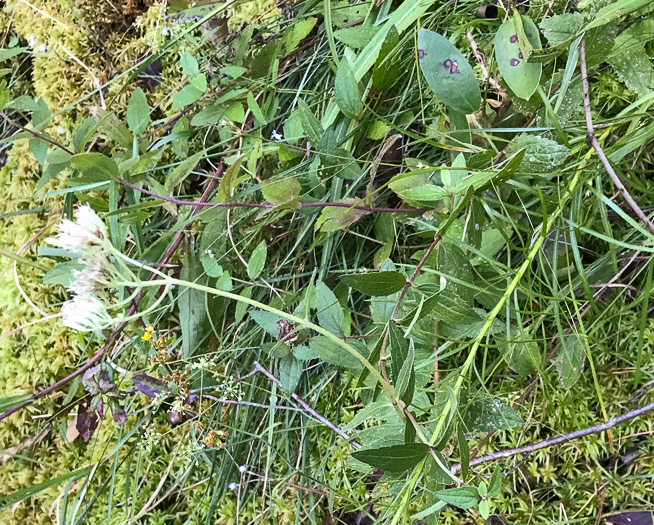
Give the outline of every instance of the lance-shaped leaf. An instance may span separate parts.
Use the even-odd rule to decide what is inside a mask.
[[[341,280],[349,286],[367,295],[376,296],[386,296],[402,290],[406,283],[405,276],[398,272],[386,271],[362,274],[346,275],[341,276]]]
[[[422,443],[410,443],[377,448],[360,450],[351,454],[354,458],[367,464],[385,471],[399,473],[414,467],[429,454],[429,446]]]
[[[465,113],[472,113],[478,111],[481,101],[481,96],[478,84],[471,66],[463,55],[445,38],[437,33],[423,29],[418,35],[418,56],[422,72],[431,88],[445,105],[455,110]]]
[[[513,19],[508,19],[500,27],[495,38],[495,53],[499,68],[507,84],[517,96],[526,100],[530,98],[537,88],[541,77],[542,69],[542,64],[527,62],[528,57],[524,56],[520,43],[521,32]],[[529,17],[521,16],[522,28],[529,43],[535,49],[542,49],[538,29]]]
[[[137,389],[142,393],[149,397],[155,398],[159,393],[169,393],[170,390],[164,381],[155,378],[143,373],[137,373],[132,376],[132,381]]]

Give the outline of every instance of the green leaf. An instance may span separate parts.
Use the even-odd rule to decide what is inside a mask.
[[[644,44],[631,44],[621,53],[616,56],[611,57],[608,61],[622,82],[632,91],[640,97],[644,97],[654,90],[654,69],[652,66],[651,60]]]
[[[361,95],[358,84],[352,72],[348,62],[345,58],[340,61],[336,75],[334,95],[337,103],[342,112],[347,116],[353,119],[357,119],[363,108],[363,104]]]
[[[585,342],[583,337],[574,333],[561,336],[561,346],[557,354],[556,365],[558,372],[560,382],[564,388],[571,388],[581,376],[583,372],[586,353]]]
[[[481,481],[478,488],[478,494],[482,497],[486,497],[486,496],[488,493],[488,489],[485,482],[483,481]]]
[[[292,177],[288,177],[264,181],[261,185],[261,190],[265,200],[271,204],[278,205],[297,204],[298,199],[301,192],[301,185],[299,181]]]
[[[466,439],[464,431],[460,423],[457,427],[457,437],[459,446],[461,467],[461,476],[464,481],[468,476],[469,470],[469,466],[470,454],[469,445]],[[452,407],[449,409],[452,410]]]
[[[235,324],[238,325],[244,317],[247,312],[249,305],[242,301],[238,301],[235,308]],[[249,299],[251,298],[254,287],[249,286],[243,289],[239,295],[244,298]]]
[[[352,208],[330,206],[323,209],[314,226],[317,231],[326,232],[336,231],[344,229],[350,226],[363,216],[369,213],[368,211]],[[364,205],[360,199],[343,199],[342,202],[355,206]]]
[[[253,252],[248,263],[247,269],[247,273],[250,279],[255,280],[258,278],[265,266],[266,259],[267,255],[267,245],[265,241],[261,241],[257,246]]]
[[[182,108],[189,105],[193,103],[199,99],[203,96],[204,92],[200,90],[192,84],[189,84],[182,89],[175,97],[171,109],[173,110]]]
[[[648,6],[651,4],[651,0],[619,0],[603,7],[596,13],[594,18],[589,22],[583,30],[585,32],[593,28],[601,26],[620,19],[640,9]]]
[[[0,49],[0,62],[3,62],[20,54],[30,48],[24,47],[16,47],[14,48],[4,49]]]
[[[191,126],[208,126],[217,124],[223,117],[225,113],[223,104],[214,103],[197,112],[191,120]]]
[[[175,188],[183,183],[196,167],[204,155],[204,150],[186,159],[173,170],[167,178],[164,185],[167,192],[172,193]]]
[[[188,76],[193,77],[199,74],[199,68],[198,61],[191,55],[187,53],[182,53],[180,57],[180,64],[183,69]]]
[[[98,181],[107,180],[115,180],[118,176],[119,171],[116,162],[112,159],[100,153],[80,153],[75,155],[71,158],[71,162],[74,167],[83,173],[88,176],[97,177]]]
[[[209,255],[204,255],[201,260],[202,265],[205,272],[208,276],[213,277],[221,277],[223,274],[223,269],[221,265],[217,262],[216,258]]]
[[[317,336],[312,338],[309,344],[309,348],[325,362],[334,365],[352,369],[361,369],[363,365],[360,360],[334,341],[326,336]]]
[[[502,482],[502,468],[498,465],[495,469],[491,477],[489,482],[488,497],[492,498],[496,496],[501,492]]]
[[[230,201],[235,187],[236,187],[238,180],[238,175],[240,171],[242,162],[242,158],[240,158],[227,169],[221,179],[217,194],[218,202],[226,202]]]
[[[401,473],[416,466],[421,461],[429,454],[429,446],[421,443],[410,443],[372,449],[360,450],[351,454],[354,458],[376,468],[393,473]]]
[[[417,202],[422,205],[434,207],[436,206],[444,199],[448,196],[448,192],[445,188],[431,184],[422,185],[409,188],[396,193],[402,198]]]
[[[284,318],[274,313],[261,310],[252,310],[250,313],[251,318],[265,331],[270,335],[277,339],[279,335],[279,329],[278,322],[284,320]]]
[[[463,509],[467,509],[475,506],[479,500],[478,490],[473,487],[463,486],[434,492],[434,495],[442,501],[459,508]]]
[[[31,399],[33,394],[19,394],[17,395],[9,396],[0,398],[0,412],[4,412],[9,410]]]
[[[479,511],[482,518],[486,520],[489,517],[490,513],[490,507],[488,501],[484,499],[484,500],[480,501],[479,504]]]
[[[37,161],[42,166],[46,164],[47,158],[48,153],[49,143],[44,140],[34,138],[29,140],[29,148],[32,153]]]
[[[293,25],[287,32],[284,38],[285,53],[288,54],[295,50],[303,39],[307,37],[314,27],[317,22],[316,18],[311,17],[300,20]]]
[[[397,58],[390,55],[399,44],[399,34],[395,26],[391,26],[382,44],[372,72],[373,88],[379,91],[384,91],[390,88],[397,79],[396,71],[399,66]]]
[[[527,377],[536,372],[540,369],[542,360],[538,344],[534,341],[510,341],[501,343],[499,347],[503,358],[509,367],[515,371],[520,377]]]
[[[542,63],[527,63],[527,57],[523,55],[519,41],[519,32],[514,19],[508,19],[500,27],[496,34],[495,41],[495,50],[496,58],[500,71],[509,87],[519,98],[529,99],[536,90],[538,86],[542,72]],[[538,27],[527,17],[522,15],[521,19],[525,34],[531,46],[535,49],[541,49]]]
[[[245,111],[243,105],[239,102],[235,102],[230,105],[226,109],[224,114],[225,118],[238,123],[243,123],[245,118]]]
[[[80,271],[84,268],[84,265],[75,261],[68,261],[57,264],[51,268],[43,278],[43,282],[47,284],[57,284],[65,286],[68,286],[74,281],[73,270]]]
[[[289,353],[280,359],[279,366],[280,379],[284,392],[288,395],[292,394],[296,389],[300,379],[303,369],[302,362],[295,358],[293,354]]]
[[[405,276],[398,272],[384,271],[372,273],[347,275],[341,276],[341,280],[350,287],[355,289],[364,294],[374,296],[384,296],[392,294],[403,289],[406,283]]]
[[[584,19],[582,14],[578,13],[565,13],[567,14],[556,15],[544,20],[539,24],[542,31],[549,44],[555,46],[565,43],[575,37],[583,24]]]
[[[74,481],[81,478],[89,473],[92,467],[89,466],[81,469],[72,471],[60,476],[53,478],[41,483],[29,486],[2,497],[0,501],[0,511],[4,510],[43,491],[61,484],[66,481]]]
[[[487,394],[481,394],[481,399],[477,399],[470,403],[466,411],[463,420],[469,432],[484,433],[494,430],[506,430],[523,426],[523,421],[519,415],[509,406],[503,403],[497,399]]]
[[[421,69],[429,85],[443,103],[454,110],[466,113],[472,113],[478,111],[481,103],[481,96],[478,84],[472,68],[466,59],[446,38],[439,34],[422,28],[418,36],[418,56]]]
[[[316,281],[316,303],[318,323],[323,329],[327,330],[337,336],[343,335],[344,317],[344,312],[338,300],[332,291],[321,281]]]
[[[193,354],[203,337],[204,327],[207,316],[206,301],[207,297],[205,293],[195,289],[179,286],[177,300],[181,327],[183,356],[187,358]],[[195,282],[200,276],[203,270],[198,257],[188,241],[185,244],[183,265],[180,278],[186,281]]]
[[[334,38],[335,38],[346,45],[354,49],[359,49],[365,47],[368,43],[375,35],[379,30],[381,26],[362,25],[338,30],[334,32]]]
[[[512,142],[510,151],[515,151],[521,149],[525,150],[524,156],[520,165],[522,171],[554,174],[555,168],[563,164],[570,153],[569,149],[553,140],[538,135],[534,135],[523,133]]]
[[[408,405],[411,401],[415,390],[415,372],[413,367],[415,355],[413,341],[404,337],[404,333],[394,322],[389,321],[389,344],[391,359],[391,377],[398,397]]]
[[[150,116],[151,110],[148,104],[145,94],[140,87],[134,90],[130,98],[127,110],[127,122],[130,130],[136,135],[142,134],[147,128],[150,123]]]
[[[251,91],[249,91],[247,95],[247,102],[248,108],[252,113],[254,117],[256,122],[260,125],[265,124],[265,118],[262,112]]]
[[[206,76],[203,74],[199,74],[191,80],[191,85],[201,92],[205,94],[207,87],[207,83]]]
[[[307,138],[311,142],[316,145],[320,142],[324,134],[324,130],[319,120],[315,116],[303,99],[298,99],[298,112],[302,127]]]

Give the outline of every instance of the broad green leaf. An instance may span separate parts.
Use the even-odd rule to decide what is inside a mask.
[[[116,162],[111,158],[99,153],[81,153],[74,155],[71,159],[72,164],[76,169],[89,176],[97,177],[101,180],[111,180],[117,178],[119,171]]]
[[[486,520],[489,518],[490,512],[490,508],[488,500],[485,499],[479,502],[479,511],[482,518]]]
[[[482,433],[490,432],[492,430],[506,430],[523,426],[523,419],[509,406],[503,403],[497,399],[487,394],[481,394],[478,398],[472,401],[464,414],[463,421],[466,427],[469,432]]]
[[[218,278],[223,275],[223,269],[221,265],[217,262],[216,258],[208,255],[204,255],[201,260],[202,265],[205,272],[208,276]]]
[[[537,135],[523,133],[512,142],[510,149],[512,151],[524,149],[524,156],[520,165],[522,171],[552,174],[557,167],[563,164],[570,153],[569,149],[553,140]]]
[[[258,278],[265,266],[266,259],[267,255],[267,245],[265,241],[261,241],[257,246],[253,252],[248,263],[247,269],[247,273],[250,279],[255,280]]]
[[[644,97],[654,90],[654,67],[652,66],[651,59],[644,44],[635,44],[628,47],[621,53],[616,56],[612,57],[608,60],[610,64],[622,82],[632,91],[640,97]]]
[[[482,497],[483,497],[487,496],[488,492],[488,489],[485,482],[483,481],[481,481],[478,487],[478,494]]]
[[[567,14],[556,15],[544,20],[539,24],[542,31],[550,46],[556,46],[564,43],[575,37],[581,28],[584,18],[580,13],[565,13]]]
[[[301,183],[295,178],[289,177],[264,181],[261,185],[261,190],[265,200],[271,204],[278,205],[296,204],[301,191]]]
[[[583,337],[577,334],[574,333],[561,336],[561,346],[557,354],[556,365],[558,372],[560,382],[564,388],[571,388],[581,376],[583,372],[586,353],[585,342]]]
[[[392,26],[389,30],[384,40],[375,63],[372,74],[373,88],[378,91],[383,91],[389,89],[397,79],[397,74],[398,60],[391,55],[393,51],[399,44],[399,34],[396,27]]]
[[[418,56],[421,69],[429,85],[443,103],[454,110],[466,113],[472,113],[478,111],[481,103],[481,96],[478,84],[471,66],[466,59],[446,38],[439,34],[422,28],[418,36]]]
[[[429,446],[422,443],[409,443],[372,449],[362,450],[353,453],[352,456],[356,459],[374,467],[392,473],[401,473],[416,466],[421,461],[429,455]]]
[[[444,198],[448,197],[448,192],[445,188],[431,184],[427,184],[406,189],[397,193],[401,198],[411,200],[423,205],[436,207]]]
[[[194,77],[199,74],[199,68],[198,61],[191,55],[187,53],[182,53],[180,57],[180,64],[186,74],[190,76],[190,77]]]
[[[335,335],[339,336],[343,335],[344,315],[343,309],[333,292],[321,281],[316,281],[316,303],[318,323],[322,328],[327,330]]]
[[[500,71],[511,90],[520,98],[529,99],[536,90],[538,86],[542,72],[542,63],[528,63],[519,43],[518,29],[513,19],[508,19],[500,27],[495,36],[495,50],[496,58]],[[521,19],[525,34],[529,42],[534,49],[541,49],[538,27],[527,17],[522,15]]]
[[[517,341],[513,342],[509,341],[498,345],[503,358],[509,367],[522,377],[527,377],[536,372],[540,369],[542,360],[538,346],[535,341]]]
[[[40,165],[44,166],[46,164],[49,146],[49,143],[44,140],[34,138],[29,140],[29,148],[34,157]]]
[[[361,95],[358,84],[352,72],[347,59],[343,59],[340,63],[336,75],[334,92],[335,98],[342,112],[347,116],[353,119],[357,119],[363,108],[363,104]]]
[[[214,103],[199,111],[191,120],[191,126],[204,126],[215,125],[223,118],[225,111],[222,104]]]
[[[167,178],[165,182],[165,188],[168,193],[172,193],[177,186],[181,185],[192,172],[194,168],[198,165],[205,152],[201,151],[186,159],[173,170]]]
[[[311,17],[300,20],[293,25],[287,32],[284,38],[284,43],[285,53],[288,54],[295,50],[299,44],[312,30],[317,22],[316,18]]]
[[[398,298],[399,292],[398,292],[384,296],[373,296],[370,301],[370,308],[374,323],[383,324],[388,322],[394,309]],[[391,260],[385,260],[380,268],[381,271],[395,271],[395,267]],[[364,371],[364,375],[368,372]],[[378,343],[380,346],[381,342]]]
[[[243,123],[245,119],[245,111],[243,105],[239,102],[234,102],[227,107],[224,114],[225,118],[234,122]]]
[[[376,296],[384,296],[392,294],[403,289],[406,283],[405,276],[398,272],[383,271],[379,272],[362,274],[346,275],[341,276],[341,280],[347,285],[367,295]]]
[[[296,389],[300,379],[303,369],[302,362],[295,358],[293,354],[289,353],[280,359],[279,366],[280,381],[284,392],[288,395],[292,394]]]
[[[47,284],[57,284],[65,286],[69,286],[74,280],[73,270],[80,271],[84,268],[84,265],[76,261],[67,261],[65,262],[59,263],[52,267],[43,278],[43,282]]]
[[[173,110],[182,108],[187,106],[193,103],[199,99],[203,96],[204,92],[199,89],[193,85],[189,84],[182,89],[175,97],[171,109]]]
[[[462,509],[467,509],[475,506],[479,500],[478,492],[476,488],[468,486],[463,486],[434,492],[434,496],[449,504]]]
[[[307,139],[315,145],[319,143],[324,133],[324,130],[319,120],[315,116],[304,100],[298,98],[298,111],[302,127],[306,135]]]
[[[368,131],[365,137],[372,140],[380,140],[386,137],[391,128],[384,121],[378,120],[373,122]]]
[[[151,110],[148,104],[145,94],[140,87],[134,90],[131,95],[127,110],[127,122],[130,130],[136,135],[142,134],[147,128],[150,123],[150,114]]]
[[[354,369],[361,369],[363,365],[360,360],[334,341],[325,336],[314,336],[309,343],[309,348],[325,362],[334,365]]]
[[[619,0],[603,7],[596,13],[594,18],[589,22],[583,30],[584,32],[596,27],[598,27],[620,19],[632,13],[633,12],[651,5],[651,0]]]
[[[274,313],[261,310],[252,310],[250,313],[251,318],[265,331],[270,335],[277,339],[279,335],[279,321],[285,320],[284,318]]]
[[[191,85],[201,92],[205,94],[207,87],[207,83],[206,76],[203,74],[199,74],[191,80]]]
[[[352,208],[330,206],[324,208],[315,223],[315,227],[316,231],[328,232],[341,230],[350,226],[363,216],[369,213],[368,211]],[[341,202],[349,204],[353,206],[359,206],[364,204],[360,199],[343,199]]]
[[[334,38],[354,49],[359,49],[365,47],[374,36],[379,31],[380,27],[378,26],[362,25],[338,30],[334,32]]]

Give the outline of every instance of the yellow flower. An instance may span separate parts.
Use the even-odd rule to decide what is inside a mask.
[[[154,331],[154,329],[153,325],[149,325],[145,330],[145,332],[143,336],[142,335],[142,340],[146,341],[150,341],[152,339],[152,335]]]

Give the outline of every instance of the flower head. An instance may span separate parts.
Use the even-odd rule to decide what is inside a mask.
[[[45,52],[49,50],[48,46],[45,44],[40,44],[38,48],[40,52]]]
[[[38,42],[38,38],[32,35],[28,36],[28,46],[33,48],[37,43]]]
[[[272,139],[279,141],[283,140],[283,135],[275,130],[273,130],[271,136]]]
[[[61,127],[60,127],[56,129],[56,131],[58,135],[62,135],[66,133],[66,129]]]
[[[162,29],[161,34],[164,36],[168,36],[170,31],[170,30],[169,26],[164,26]]]
[[[104,329],[112,323],[112,318],[106,310],[102,302],[94,296],[90,294],[85,294],[81,295],[77,295],[72,299],[64,303],[61,309],[62,321],[63,325],[79,331],[94,331]]]
[[[72,270],[72,274],[73,280],[68,287],[68,290],[77,295],[86,295],[103,290],[106,286],[108,282],[105,277],[105,273],[100,265],[91,261],[88,265],[87,263],[82,270]]]
[[[239,484],[233,482],[228,485],[229,490],[234,491],[239,487]]]
[[[82,251],[87,247],[91,245],[100,245],[104,243],[108,236],[107,230],[105,224],[95,212],[88,206],[81,206],[75,211],[76,222],[65,219],[60,223],[57,236],[45,239],[49,243],[70,252],[78,253]]]
[[[245,464],[240,466],[239,467],[238,469],[241,474],[245,473],[249,467]]]

